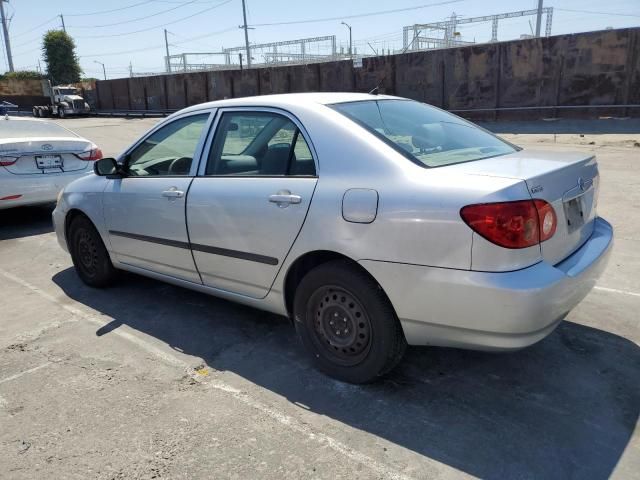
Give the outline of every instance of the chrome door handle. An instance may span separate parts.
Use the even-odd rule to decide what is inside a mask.
[[[289,204],[300,204],[302,200],[301,196],[293,194],[287,194],[280,193],[274,194],[269,196],[269,202],[279,204],[277,205],[283,207]]]
[[[162,192],[162,196],[169,198],[180,198],[184,196],[184,192],[176,189],[177,188],[172,188],[170,189]]]

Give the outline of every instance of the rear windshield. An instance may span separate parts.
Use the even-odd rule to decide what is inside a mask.
[[[10,117],[8,120],[0,117],[0,139],[5,138],[40,137],[73,137],[77,135],[62,127],[52,122],[36,120],[17,120]]]
[[[514,152],[517,148],[479,127],[445,111],[418,102],[407,100],[369,100],[357,102],[334,104],[333,108],[359,124],[384,141],[406,157],[423,167],[434,167],[448,165],[498,156]]]

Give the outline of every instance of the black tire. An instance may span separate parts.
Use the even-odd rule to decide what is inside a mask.
[[[58,115],[60,119],[65,119],[66,117],[66,113],[65,115],[64,109],[59,107],[58,110]]]
[[[117,271],[113,266],[108,253],[98,232],[90,220],[83,216],[78,216],[72,220],[68,233],[68,244],[74,266],[77,273],[81,279],[86,285],[97,288],[106,287],[113,283],[117,275]]]
[[[399,363],[406,349],[406,340],[393,308],[380,286],[364,272],[345,261],[339,260],[323,264],[310,271],[301,281],[295,293],[294,306],[294,323],[298,334],[317,367],[327,375],[346,382],[359,384],[371,382],[392,369]]]
[[[37,108],[35,107],[33,107],[32,112],[33,116],[35,117],[39,116],[37,114]]]

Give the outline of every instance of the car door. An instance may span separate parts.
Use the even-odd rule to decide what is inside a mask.
[[[185,217],[185,206],[186,196],[196,171],[211,112],[201,112],[180,117],[156,129],[129,151],[124,158],[125,178],[111,179],[103,195],[104,213],[111,247],[118,261],[126,264],[189,281],[201,283],[190,249]]]
[[[317,182],[315,162],[308,136],[297,119],[284,112],[267,109],[223,109],[218,114],[214,137],[208,141],[208,154],[192,184],[187,201],[187,219],[193,253],[200,274],[205,285],[257,298],[266,296],[282,263],[301,229]]]

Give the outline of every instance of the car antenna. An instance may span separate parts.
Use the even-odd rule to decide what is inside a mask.
[[[372,90],[368,92],[368,94],[373,95],[378,95],[379,91],[379,89],[383,84],[386,78],[386,74],[380,81]]]

